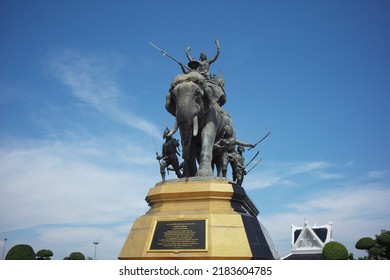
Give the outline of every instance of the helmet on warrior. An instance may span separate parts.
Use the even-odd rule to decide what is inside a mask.
[[[195,60],[192,60],[188,62],[188,67],[193,70],[196,70],[200,65],[200,63],[199,62]]]
[[[170,131],[167,126],[166,129],[164,131],[163,135],[163,139],[167,138]]]
[[[230,125],[226,125],[224,128],[225,132],[226,135],[226,132],[229,136],[232,135],[232,131],[233,133],[232,128]]]

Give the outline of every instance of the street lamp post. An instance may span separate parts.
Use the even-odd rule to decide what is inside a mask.
[[[96,252],[97,244],[98,246],[99,242],[93,242],[93,243],[95,246],[94,256],[94,260],[96,260]]]
[[[5,255],[5,251],[7,238],[4,238],[4,243],[3,248],[2,259],[4,260]]]

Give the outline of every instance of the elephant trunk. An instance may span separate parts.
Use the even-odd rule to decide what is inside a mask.
[[[192,128],[193,134],[191,135],[196,136],[198,133],[199,128],[198,121],[198,116],[195,116],[193,119],[192,124]],[[179,127],[179,124],[177,120],[176,120],[171,130],[170,131],[167,136],[173,136],[175,134]]]
[[[195,137],[198,133],[199,126],[198,125],[198,118],[197,116],[201,110],[201,107],[198,101],[200,93],[199,92],[197,96],[195,93],[191,95],[191,90],[193,90],[191,87],[192,84],[183,84],[179,86],[177,90],[183,90],[185,94],[181,93],[180,98],[176,98],[176,107],[175,114],[176,118],[179,123],[180,129],[184,128],[193,130],[193,134]]]
[[[182,156],[185,161],[188,161],[190,158],[190,149],[192,137],[190,127],[190,125],[185,125],[187,126],[182,126],[180,130],[181,139],[182,143],[182,147],[183,151],[182,152]]]

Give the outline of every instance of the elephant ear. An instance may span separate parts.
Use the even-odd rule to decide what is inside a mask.
[[[170,89],[166,96],[166,103],[165,107],[167,111],[171,114],[176,117],[176,104],[174,100],[173,99],[172,93],[172,89]]]
[[[226,95],[222,86],[218,85],[217,85],[210,83],[209,86],[211,87],[213,94],[212,96],[213,102],[220,104],[221,106],[225,104],[226,102]]]

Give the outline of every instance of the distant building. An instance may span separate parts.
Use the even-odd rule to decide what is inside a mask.
[[[283,260],[323,260],[322,251],[324,247],[327,242],[332,241],[332,221],[325,225],[319,226],[310,226],[305,218],[305,222],[303,227],[298,227],[294,225],[290,222],[291,228],[291,242],[292,246],[291,253],[281,259]]]

